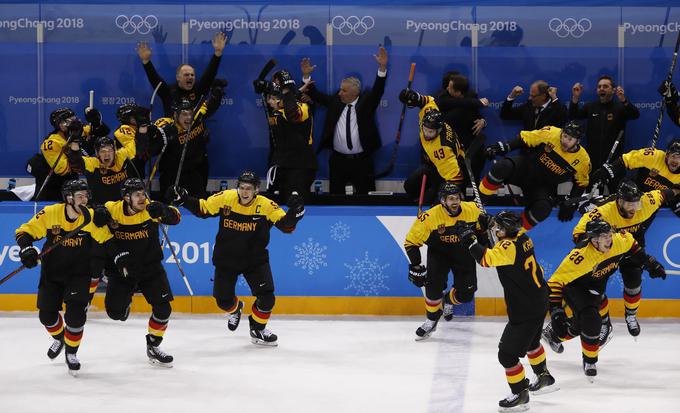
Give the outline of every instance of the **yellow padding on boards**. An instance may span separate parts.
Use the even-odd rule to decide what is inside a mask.
[[[315,297],[277,296],[273,314],[337,315],[356,315],[423,316],[423,297]],[[173,312],[190,313],[225,313],[215,303],[214,297],[208,296],[178,296],[172,303]],[[680,318],[680,299],[643,299],[639,308],[638,317],[669,317]],[[0,311],[36,311],[36,294],[0,294]],[[479,316],[503,316],[507,315],[503,298],[487,297],[475,299],[475,314]],[[151,308],[142,295],[134,295],[131,312],[150,314]],[[624,317],[623,299],[609,299],[610,316]],[[104,311],[104,294],[96,294],[90,311]],[[240,297],[245,303],[246,314],[254,301],[254,297]]]

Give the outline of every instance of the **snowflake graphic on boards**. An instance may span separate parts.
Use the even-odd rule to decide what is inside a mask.
[[[379,294],[381,290],[389,290],[385,283],[388,277],[384,271],[389,265],[389,263],[381,265],[377,259],[370,259],[368,251],[365,251],[363,260],[356,258],[353,265],[345,263],[344,266],[349,270],[349,274],[345,277],[350,281],[344,290],[353,289],[357,294],[366,296]]]
[[[326,259],[327,257],[326,253],[327,247],[316,242],[310,237],[306,241],[294,246],[295,254],[295,259],[294,266],[299,267],[308,273],[309,275],[313,275],[314,272],[322,267],[326,267],[327,265]]]
[[[330,238],[340,243],[350,238],[351,233],[349,225],[346,224],[341,221],[339,221],[330,226]]]
[[[554,272],[554,268],[553,264],[550,263],[543,259],[539,259],[538,261],[539,263],[543,269],[544,273],[544,277],[546,280],[550,278]]]

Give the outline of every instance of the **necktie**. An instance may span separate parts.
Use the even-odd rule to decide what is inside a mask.
[[[351,136],[351,111],[352,105],[347,105],[346,126],[346,136],[347,146],[349,150],[353,150],[353,146]]]
[[[539,116],[542,111],[543,108],[541,106],[540,108],[536,108],[535,111],[534,121],[534,125],[535,127],[538,123]]]

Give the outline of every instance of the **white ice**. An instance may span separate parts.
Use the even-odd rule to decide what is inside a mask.
[[[506,321],[501,318],[455,318],[450,322],[441,321],[431,340],[414,342],[414,331],[424,320],[420,318],[294,317],[274,316],[268,327],[280,336],[278,348],[258,347],[250,343],[246,319],[235,333],[228,332],[223,315],[173,315],[161,348],[175,356],[174,369],[165,369],[148,365],[145,353],[146,316],[134,315],[125,323],[108,320],[103,313],[90,314],[78,356],[83,366],[78,378],[69,377],[62,355],[53,362],[45,356],[51,340],[34,313],[0,313],[0,412],[53,412],[129,413],[141,411],[165,413],[232,412],[411,412],[495,412],[498,401],[510,392],[497,359],[497,342]],[[531,397],[531,412],[638,412],[680,412],[680,323],[676,320],[642,320],[642,333],[638,342],[633,341],[621,320],[614,320],[614,338],[600,354],[596,383],[588,383],[581,368],[580,343],[576,340],[567,343],[565,353],[558,355],[546,347],[549,368],[561,387],[559,392]],[[525,358],[525,371],[531,371]]]

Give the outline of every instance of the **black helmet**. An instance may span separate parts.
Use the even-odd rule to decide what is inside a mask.
[[[433,109],[426,113],[423,117],[422,122],[422,126],[426,127],[430,129],[434,129],[436,130],[442,128],[444,122],[442,113],[439,110]]]
[[[146,189],[144,184],[141,179],[136,177],[132,177],[125,180],[121,188],[121,196],[131,195],[133,192],[140,191],[145,191]]]
[[[440,202],[450,195],[458,195],[462,200],[461,190],[459,186],[452,182],[447,181],[447,182],[442,183],[440,187],[438,192],[438,196],[440,200]]]
[[[576,139],[581,139],[583,134],[583,129],[580,123],[579,123],[575,121],[569,121],[562,129],[563,132],[568,135]]]
[[[105,136],[101,136],[96,139],[94,144],[95,152],[99,152],[102,147],[107,146],[111,146],[115,149],[115,142],[111,137]]]
[[[603,220],[599,218],[593,220],[586,223],[586,237],[589,239],[595,238],[601,235],[612,232],[612,228],[610,224]]]
[[[174,102],[172,108],[173,112],[177,114],[183,111],[188,111],[193,112],[194,108],[193,104],[190,100],[183,98]]]
[[[275,97],[280,98],[282,94],[280,87],[278,84],[272,82],[268,82],[266,87],[265,94],[268,95]]]
[[[666,155],[671,154],[680,155],[680,139],[676,138],[671,141],[668,145],[666,151]]]
[[[121,124],[129,124],[130,118],[135,116],[137,112],[138,108],[136,104],[124,104],[118,107],[116,112],[116,116],[118,120]]]
[[[63,202],[67,202],[67,196],[73,196],[75,192],[80,191],[87,191],[88,199],[92,198],[87,182],[84,180],[76,179],[74,180],[69,180],[65,182],[62,186],[62,190],[61,190]]]
[[[514,237],[518,235],[522,227],[522,223],[521,219],[517,214],[510,211],[505,211],[505,210],[498,213],[493,219],[493,223],[497,224],[499,227],[505,231],[507,237]]]
[[[76,116],[75,112],[69,108],[60,108],[53,111],[50,115],[50,122],[53,127],[57,129],[60,123],[72,117]]]
[[[253,172],[249,171],[243,171],[239,176],[237,180],[237,186],[241,183],[247,183],[251,184],[256,188],[258,188],[260,184],[260,180],[258,176]]]
[[[290,72],[285,69],[283,69],[276,72],[272,75],[272,79],[275,83],[279,83],[279,86],[283,85],[288,80],[292,79]]]
[[[617,195],[617,199],[628,202],[637,202],[641,200],[642,193],[639,189],[635,183],[629,180],[625,180],[620,183],[618,188]]]

